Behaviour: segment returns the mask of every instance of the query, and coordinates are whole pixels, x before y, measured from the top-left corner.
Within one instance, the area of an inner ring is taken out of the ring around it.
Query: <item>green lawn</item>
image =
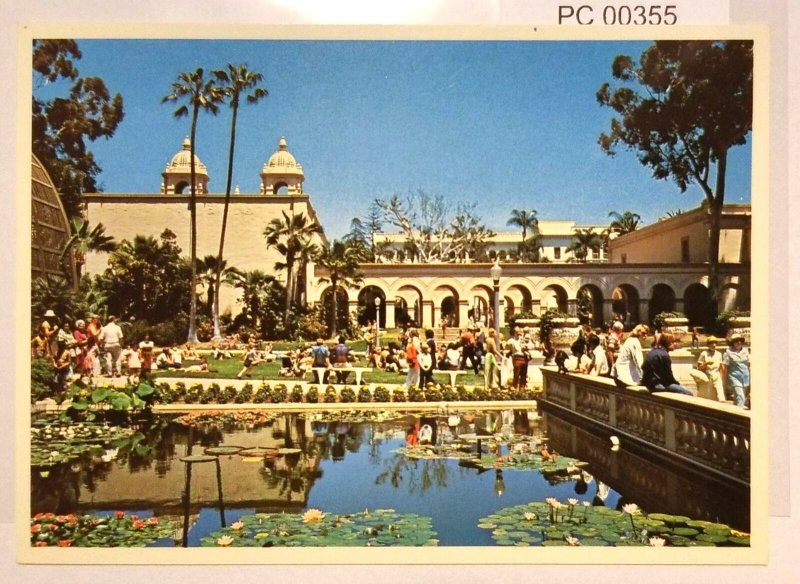
[[[234,358],[220,360],[208,359],[209,368],[214,371],[206,373],[188,373],[178,370],[162,370],[154,371],[152,375],[154,378],[165,377],[186,377],[202,379],[220,378],[225,379],[233,379],[242,368],[243,364],[241,358]],[[254,367],[251,371],[251,380],[256,381],[266,380],[271,381],[291,381],[295,378],[287,378],[279,377],[280,361],[270,363],[263,363]],[[371,373],[367,371],[362,378],[365,383],[403,383],[405,379],[405,374],[389,373],[375,368]],[[458,377],[458,383],[466,385],[483,385],[484,381],[482,373],[477,376],[469,373]],[[441,383],[449,383],[449,376],[443,372],[434,372],[434,381]],[[363,360],[353,364],[357,367],[365,367],[367,363]],[[304,379],[310,382],[313,378],[312,373],[308,373]],[[348,379],[352,384],[355,375],[351,373]],[[187,361],[186,365],[194,364],[194,361]]]

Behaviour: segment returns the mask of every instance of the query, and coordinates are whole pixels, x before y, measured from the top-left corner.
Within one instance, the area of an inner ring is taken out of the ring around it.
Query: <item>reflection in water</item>
[[[747,493],[679,471],[624,448],[611,453],[606,437],[593,435],[551,415],[541,418],[526,411],[501,410],[470,414],[403,416],[388,421],[365,422],[291,413],[258,424],[208,421],[188,426],[172,423],[169,417],[157,416],[119,446],[116,461],[89,456],[47,469],[32,469],[31,499],[33,512],[73,513],[149,509],[158,515],[175,517],[181,545],[192,545],[195,530],[214,531],[247,510],[296,513],[311,505],[340,514],[368,507],[390,507],[432,516],[444,545],[491,545],[490,535],[475,532],[476,519],[504,506],[552,497],[574,497],[591,504],[618,507],[624,502],[634,502],[648,512],[665,512],[727,523],[739,529],[749,529],[749,504]],[[459,436],[474,436],[469,446],[472,457],[488,451],[487,434],[502,435],[505,441],[494,455],[507,454],[511,437],[528,436],[531,443],[588,462],[590,466],[544,477],[540,472],[477,468],[472,460],[413,459],[394,451],[406,445],[408,430],[435,446],[457,443]],[[220,444],[262,449],[266,454],[257,462],[240,455],[217,455],[213,465],[178,463],[180,458]],[[214,511],[209,524],[208,516],[197,522],[204,509]]]
[[[647,511],[683,515],[698,519],[724,523],[745,531],[749,531],[750,521],[749,489],[743,489],[737,485],[690,472],[688,467],[674,468],[667,463],[643,452],[634,450],[632,445],[615,451],[610,450],[607,436],[593,434],[547,412],[544,416],[544,427],[554,448],[589,463],[597,482],[598,493],[594,501],[603,505],[608,493],[607,483],[623,495],[624,503],[634,502]]]

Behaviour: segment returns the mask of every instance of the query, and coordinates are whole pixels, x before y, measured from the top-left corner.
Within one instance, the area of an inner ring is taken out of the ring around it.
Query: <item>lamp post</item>
[[[502,269],[499,263],[499,258],[496,258],[495,262],[490,269],[490,273],[493,283],[494,298],[493,307],[494,314],[493,317],[493,326],[499,333],[500,329],[500,315],[499,292],[500,280],[502,273]]]
[[[376,296],[374,301],[376,308],[376,319],[375,342],[375,346],[380,348],[380,310],[381,300],[380,296]]]

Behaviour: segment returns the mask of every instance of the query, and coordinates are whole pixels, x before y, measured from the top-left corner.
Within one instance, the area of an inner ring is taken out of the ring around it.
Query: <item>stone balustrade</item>
[[[606,427],[622,440],[631,439],[674,459],[691,463],[739,482],[750,483],[750,413],[732,405],[683,395],[661,392],[652,394],[642,387],[618,388],[611,379],[577,374],[559,374],[555,369],[542,368],[543,394],[539,400],[545,408],[549,407],[568,412]]]

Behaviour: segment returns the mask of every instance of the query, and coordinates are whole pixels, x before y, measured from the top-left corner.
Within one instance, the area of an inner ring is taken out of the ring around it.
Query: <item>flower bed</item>
[[[112,516],[78,515],[56,515],[52,513],[40,513],[31,518],[31,545],[37,547],[143,547],[172,534],[173,528],[168,521],[155,517],[143,518],[118,511]]]
[[[431,518],[413,514],[400,514],[390,509],[379,509],[344,515],[325,513],[317,509],[309,509],[304,514],[262,513],[243,517],[222,530],[216,531],[201,540],[201,545],[207,547],[261,547],[284,546],[288,547],[309,546],[317,547],[334,546],[422,546],[437,545],[436,533],[431,529]]]
[[[492,537],[498,545],[587,546],[649,546],[653,547],[672,546],[688,547],[701,546],[750,546],[750,534],[733,530],[727,525],[692,519],[688,517],[654,513],[647,516],[636,504],[624,505],[620,511],[600,506],[594,508],[587,500],[580,504],[577,499],[568,499],[565,504],[552,497],[545,502],[534,502],[506,508],[479,520],[478,527],[492,530]]]

